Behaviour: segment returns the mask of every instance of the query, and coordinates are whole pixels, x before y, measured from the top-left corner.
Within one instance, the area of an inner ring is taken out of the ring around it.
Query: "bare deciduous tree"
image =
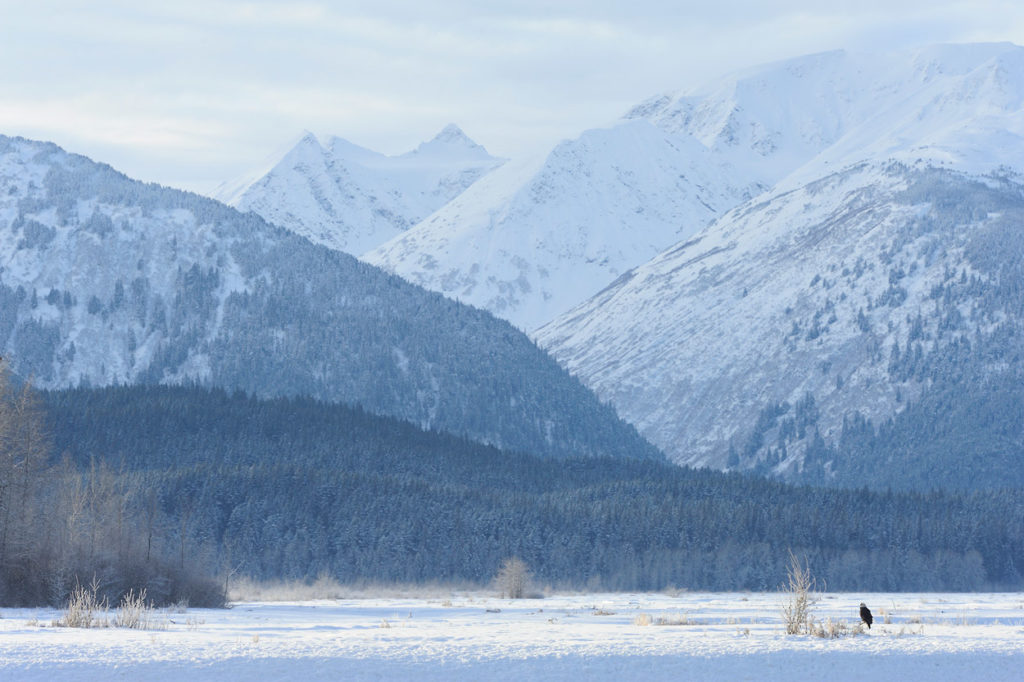
[[[49,440],[43,425],[42,409],[30,382],[15,390],[7,364],[0,359],[0,567],[13,562],[23,562],[30,553],[35,535],[34,518],[36,510],[33,501],[49,452]]]
[[[519,599],[524,597],[530,578],[530,571],[526,563],[518,557],[511,557],[504,560],[496,577],[496,582],[502,593],[502,598]]]

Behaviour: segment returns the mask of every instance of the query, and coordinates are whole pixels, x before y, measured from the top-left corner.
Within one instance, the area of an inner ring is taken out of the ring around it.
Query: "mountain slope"
[[[308,238],[315,243],[357,255],[401,233],[449,201],[503,162],[467,137],[457,126],[449,125],[430,141],[403,155],[391,157],[357,146],[337,137],[330,138],[324,146],[308,132],[268,173],[254,181],[237,186],[223,185],[216,198],[244,211],[253,211],[268,221],[282,226]]]
[[[363,255],[363,259],[423,286],[490,311],[529,331],[599,291],[605,284],[677,240],[692,234],[742,197],[747,185],[692,139],[668,136],[645,121],[628,121],[611,128],[587,131],[578,138],[558,145],[545,159],[509,164],[486,177],[429,218],[385,244]]]
[[[547,455],[658,456],[654,450],[522,334],[503,321],[422,290],[340,252],[315,245],[256,216],[195,195],[133,181],[110,168],[44,143],[0,136],[0,347],[14,370],[44,387],[125,383],[203,383],[267,396],[300,394],[349,404],[497,445]]]
[[[819,54],[748,70],[698,92],[655,98],[635,108],[626,118],[648,120],[670,134],[691,136],[771,189],[732,210],[689,241],[681,242],[536,333],[536,339],[678,461],[724,468],[757,469],[804,480],[852,485],[968,486],[1023,480],[1014,462],[1024,442],[1019,426],[989,427],[999,415],[1014,415],[1012,391],[993,387],[993,400],[980,387],[1013,385],[1019,373],[1019,269],[1021,171],[1024,161],[1024,49],[1008,44],[937,46],[897,55]],[[940,428],[920,412],[928,404],[951,418]]]
[[[1020,292],[1024,282],[1024,186],[1017,175],[970,176],[952,171],[891,163],[858,165],[792,191],[781,192],[731,211],[709,229],[628,274],[594,298],[538,332],[539,342],[678,462],[722,468],[757,468],[795,477],[832,480],[843,463],[832,449],[845,431],[852,438],[854,423],[886,424],[910,402],[952,396],[961,401],[975,400],[986,384],[1020,380],[1024,348],[1024,311]],[[1024,445],[1024,428],[1017,424],[1001,431],[979,467],[992,467]],[[964,483],[925,475],[931,485]],[[872,429],[861,428],[862,435],[874,438]]]

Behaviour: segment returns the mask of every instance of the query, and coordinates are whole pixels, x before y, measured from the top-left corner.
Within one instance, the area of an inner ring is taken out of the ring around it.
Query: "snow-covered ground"
[[[871,632],[835,639],[784,635],[780,607],[786,598],[778,594],[683,594],[594,594],[511,601],[484,594],[457,593],[433,598],[384,598],[276,603],[239,602],[229,609],[161,613],[157,619],[164,629],[143,631],[112,628],[83,630],[53,627],[58,611],[43,609],[4,609],[0,621],[0,679],[23,680],[131,679],[244,680],[432,679],[511,680],[540,679],[718,679],[741,680],[843,679],[1020,680],[1024,671],[1024,594],[825,594],[817,604],[814,615],[855,625],[859,602],[866,601],[877,618]]]

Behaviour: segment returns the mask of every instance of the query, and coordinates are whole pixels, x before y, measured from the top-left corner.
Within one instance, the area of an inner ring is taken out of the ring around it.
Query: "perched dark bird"
[[[867,624],[868,628],[870,629],[873,622],[873,617],[871,612],[867,606],[863,602],[860,605],[860,616],[863,622]]]

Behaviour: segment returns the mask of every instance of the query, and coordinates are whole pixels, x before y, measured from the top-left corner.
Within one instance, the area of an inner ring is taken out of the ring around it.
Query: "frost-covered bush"
[[[525,562],[517,557],[511,557],[504,561],[496,578],[496,582],[503,596],[512,599],[519,599],[524,597],[530,578],[530,570]]]
[[[89,586],[76,585],[69,598],[62,618],[54,623],[59,626],[82,628],[109,627],[109,621],[107,617],[108,607],[107,599],[98,597],[99,584],[95,577]]]
[[[812,612],[817,599],[814,593],[815,582],[806,563],[802,563],[791,551],[790,562],[785,589],[789,596],[789,600],[782,605],[782,612],[786,633],[791,635],[800,634],[811,634],[814,624]]]
[[[130,590],[123,596],[115,617],[115,626],[124,628],[148,630],[156,628],[158,624],[155,619],[155,611],[151,603],[146,602],[146,589],[140,591]]]

